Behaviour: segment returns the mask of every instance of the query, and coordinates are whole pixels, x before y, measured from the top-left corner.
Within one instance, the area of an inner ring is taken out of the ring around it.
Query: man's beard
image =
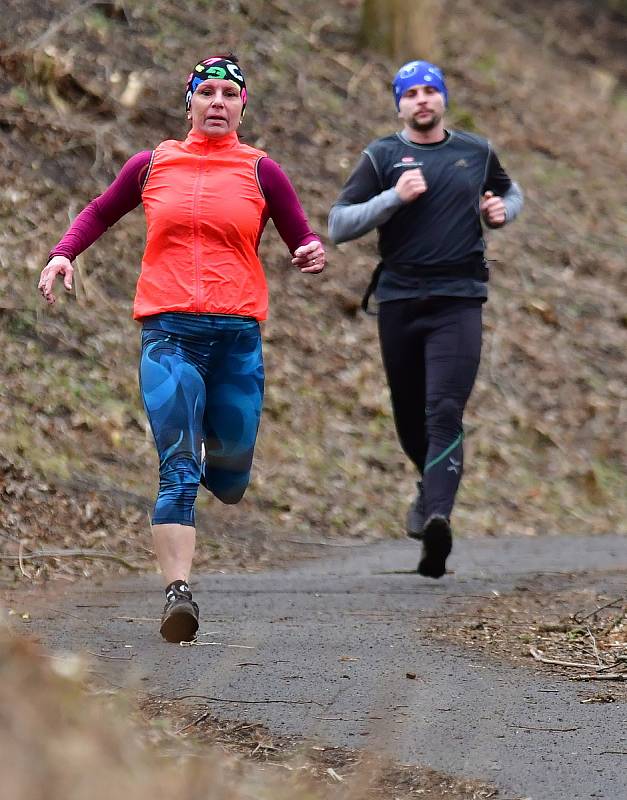
[[[420,122],[416,117],[412,117],[409,122],[409,127],[415,131],[424,132],[430,131],[434,128],[441,122],[442,116],[434,112],[433,112],[431,117],[428,121]]]

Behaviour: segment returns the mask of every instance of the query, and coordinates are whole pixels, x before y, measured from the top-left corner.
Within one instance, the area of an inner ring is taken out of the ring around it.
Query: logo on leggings
[[[455,474],[459,474],[459,470],[461,466],[461,461],[458,461],[452,457],[449,457],[450,464],[447,468],[447,471],[451,471],[455,473]]]

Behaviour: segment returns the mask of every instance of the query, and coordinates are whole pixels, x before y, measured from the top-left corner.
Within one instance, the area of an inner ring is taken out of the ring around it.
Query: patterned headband
[[[185,97],[186,111],[190,110],[192,96],[200,84],[209,79],[219,79],[231,81],[240,88],[240,94],[243,102],[242,117],[247,103],[247,93],[245,80],[242,71],[237,63],[227,58],[218,56],[210,58],[200,62],[193,69],[188,78]]]

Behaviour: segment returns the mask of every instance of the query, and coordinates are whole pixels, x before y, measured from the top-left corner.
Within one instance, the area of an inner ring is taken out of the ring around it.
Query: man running
[[[487,298],[488,269],[485,262],[482,223],[496,229],[515,219],[524,204],[520,188],[506,173],[488,141],[476,135],[446,128],[443,121],[449,95],[442,70],[427,61],[411,61],[400,68],[391,85],[403,130],[369,143],[330,212],[328,233],[335,243],[352,240],[377,227],[381,259],[363,301],[364,310],[372,291],[379,305],[378,318],[381,351],[390,391],[396,428],[403,449],[419,471],[418,491],[407,515],[407,534],[422,541],[423,548],[418,573],[437,579],[446,573],[446,560],[452,548],[450,518],[463,467],[463,411],[472,390],[480,359],[482,328],[482,305]]]

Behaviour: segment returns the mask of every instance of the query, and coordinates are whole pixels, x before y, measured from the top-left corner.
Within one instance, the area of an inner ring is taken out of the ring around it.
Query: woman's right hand
[[[69,293],[72,289],[72,282],[74,269],[71,262],[67,257],[61,256],[54,256],[42,270],[38,284],[38,288],[44,298],[50,305],[54,303],[56,299],[52,291],[53,284],[58,274],[64,276],[63,285]]]

